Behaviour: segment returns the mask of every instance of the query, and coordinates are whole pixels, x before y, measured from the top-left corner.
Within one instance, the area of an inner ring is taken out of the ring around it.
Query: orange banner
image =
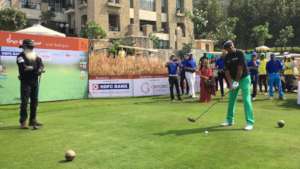
[[[36,35],[24,34],[16,33],[12,32],[0,31],[0,46],[17,47],[19,47],[24,39],[31,39],[35,42],[36,48],[48,49],[67,50],[88,51],[88,41],[89,40],[80,38],[60,37],[46,36]]]

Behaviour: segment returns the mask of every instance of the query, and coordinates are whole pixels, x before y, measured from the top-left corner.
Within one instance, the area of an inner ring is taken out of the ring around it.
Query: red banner
[[[77,38],[61,37],[47,36],[36,35],[24,34],[16,33],[12,32],[0,31],[0,46],[17,47],[19,47],[24,39],[31,39],[35,42],[36,48],[48,49],[65,50],[89,51],[88,50],[88,41],[87,39]]]

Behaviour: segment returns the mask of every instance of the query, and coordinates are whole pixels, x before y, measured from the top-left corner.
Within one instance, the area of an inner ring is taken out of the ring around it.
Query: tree
[[[115,40],[113,40],[109,49],[108,50],[109,53],[114,55],[112,56],[115,58],[118,53],[118,52],[120,49],[120,47],[121,43],[119,39]]]
[[[13,8],[7,8],[0,10],[0,30],[16,31],[17,30],[21,29],[25,27],[27,22],[26,14]]]
[[[281,30],[280,29],[279,37],[276,41],[275,44],[278,46],[284,47],[285,48],[290,40],[291,39],[295,36],[294,34],[294,30],[292,26],[286,26],[286,27]]]
[[[42,24],[47,25],[49,25],[51,20],[56,17],[56,14],[51,10],[47,11],[42,11],[40,18],[42,22]]]
[[[90,22],[81,30],[80,35],[82,37],[90,39],[102,39],[106,37],[107,35],[105,31],[104,31],[102,27],[99,26],[96,22],[92,21]]]
[[[206,16],[207,18],[207,12],[202,10],[196,9],[194,9],[193,12],[187,12],[186,15],[193,23],[194,25],[194,34],[196,39],[199,38],[203,37],[204,29],[206,26],[208,22]]]
[[[238,18],[234,17],[230,18],[228,18],[224,21],[221,22],[216,29],[216,33],[214,35],[214,39],[216,40],[217,44],[222,44],[224,41],[229,40],[235,40],[237,36],[235,35],[234,31],[236,27],[237,21],[238,23]]]
[[[272,38],[272,36],[269,32],[269,24],[268,22],[263,25],[260,25],[256,26],[252,29],[252,33],[251,35],[254,40],[258,46],[265,45],[265,44],[267,40]]]
[[[220,5],[220,0],[208,0],[207,15],[207,19],[208,21],[207,26],[206,28],[207,32],[216,31],[217,26],[221,23],[224,18],[224,12],[222,10],[221,3]]]
[[[159,46],[160,42],[158,37],[152,33],[150,33],[149,38],[152,42],[153,44],[153,48],[157,48],[155,49],[159,48]]]
[[[192,47],[192,43],[184,43],[182,49],[178,51],[177,55],[181,57],[181,58],[185,57],[183,56],[191,52]]]

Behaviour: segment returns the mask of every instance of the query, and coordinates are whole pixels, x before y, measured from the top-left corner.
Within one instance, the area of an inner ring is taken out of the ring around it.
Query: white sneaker
[[[249,131],[253,130],[254,126],[252,125],[248,125],[250,124],[246,125],[246,128],[245,126],[244,130]]]
[[[222,127],[226,127],[233,126],[234,125],[233,121],[232,123],[230,123],[227,121],[224,122],[220,124]]]

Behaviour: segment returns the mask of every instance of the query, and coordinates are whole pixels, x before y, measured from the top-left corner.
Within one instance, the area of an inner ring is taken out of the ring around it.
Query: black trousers
[[[26,121],[28,116],[27,110],[27,106],[30,98],[30,122],[34,122],[36,119],[36,115],[38,103],[38,81],[32,82],[21,81],[21,96],[20,113],[20,117],[19,122],[22,123]]]
[[[186,90],[186,94],[189,94],[189,88],[186,77],[185,78],[185,73],[183,73],[185,72],[181,73],[180,80],[181,93],[184,94],[185,88]]]
[[[262,87],[264,86],[264,91],[266,94],[268,90],[267,79],[267,75],[259,75],[259,89],[261,93],[263,91]]]
[[[252,75],[254,74],[251,74],[251,82],[253,86],[252,97],[253,98],[255,98],[257,94],[257,89],[258,79],[258,75],[256,74]]]
[[[179,86],[178,77],[174,76],[169,76],[169,80],[170,88],[171,99],[174,100],[174,90],[173,92],[174,87],[175,87],[177,95],[177,97],[180,101],[181,100]]]
[[[224,96],[224,80],[225,80],[227,84],[228,86],[228,84],[227,80],[225,76],[225,72],[223,71],[219,71],[218,73],[218,77],[217,81],[219,84],[220,85],[221,95]]]
[[[293,86],[293,82],[294,84],[293,79],[294,81],[294,76],[292,75],[285,75],[285,88],[287,91],[288,92],[292,92],[294,87]]]

